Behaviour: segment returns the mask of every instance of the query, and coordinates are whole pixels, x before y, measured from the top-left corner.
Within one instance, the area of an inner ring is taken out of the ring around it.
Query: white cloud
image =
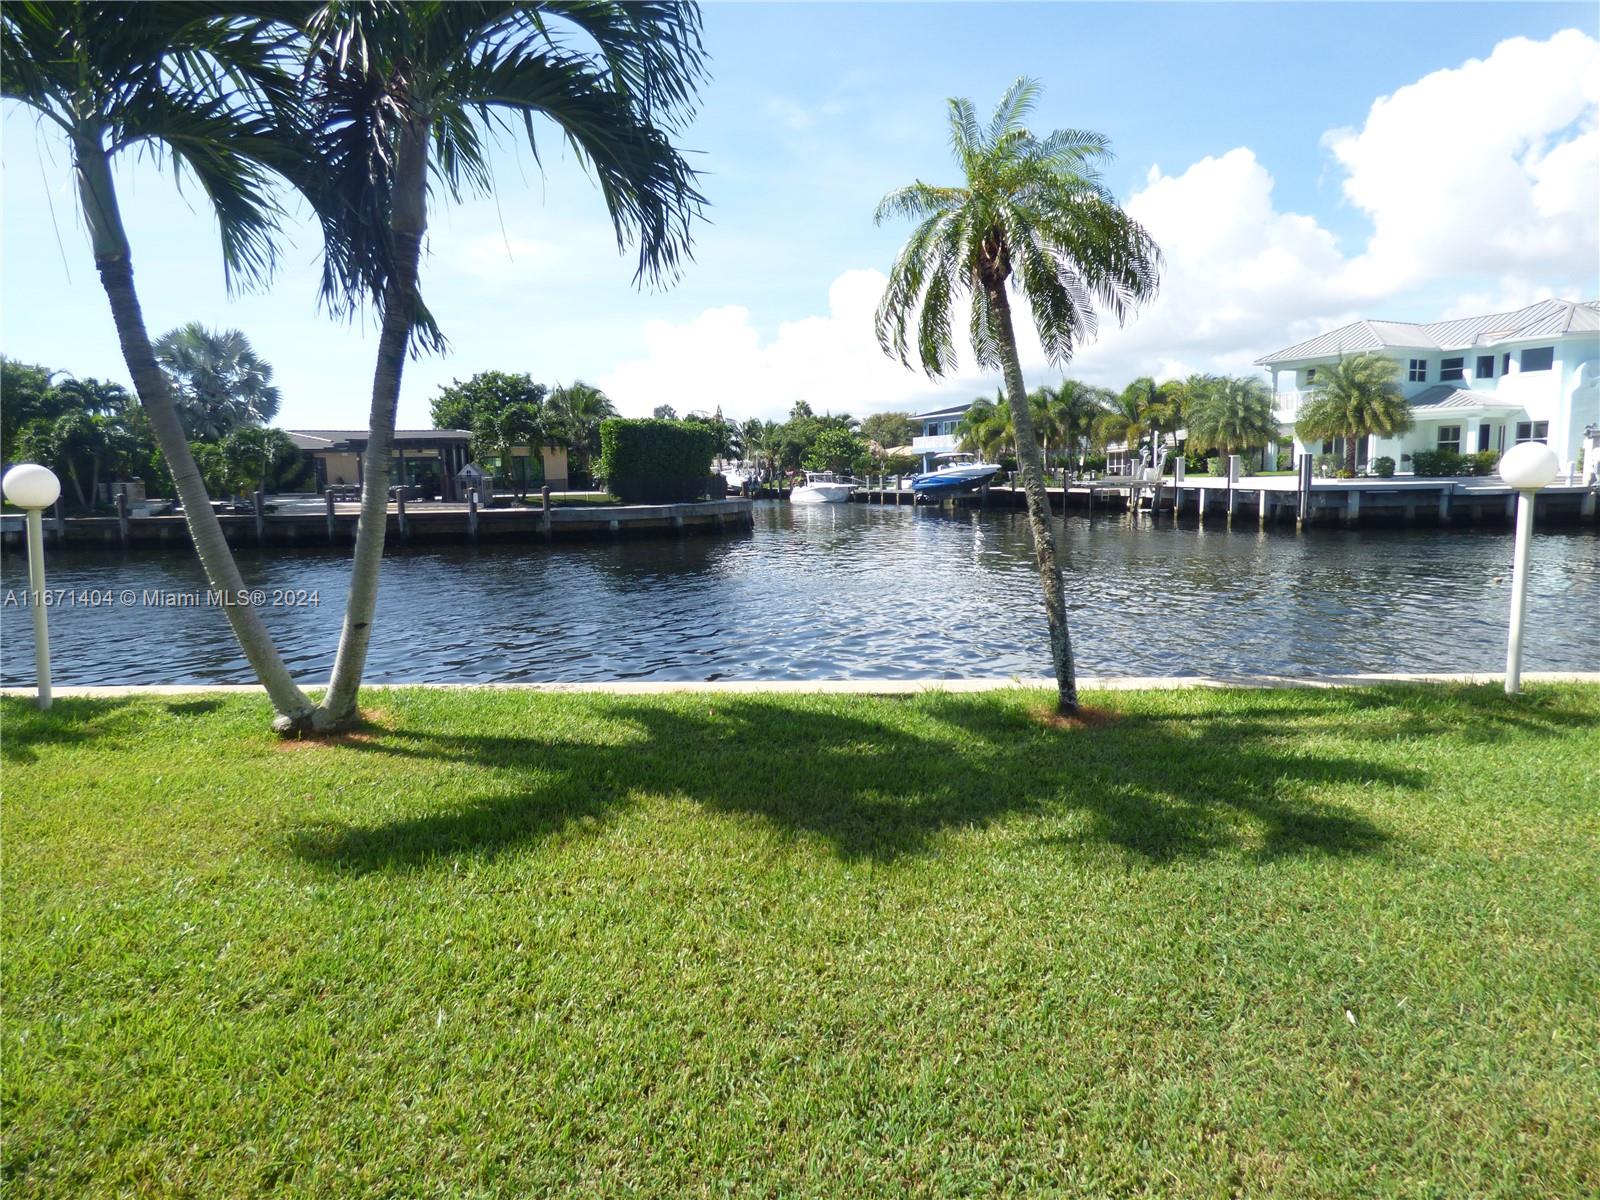
[[[875,338],[873,315],[887,279],[877,270],[851,270],[840,275],[829,287],[827,314],[783,323],[769,341],[763,342],[745,307],[734,305],[705,310],[688,323],[653,321],[645,324],[646,357],[622,364],[601,379],[601,386],[627,415],[644,415],[659,404],[670,404],[678,413],[722,407],[729,415],[782,418],[797,400],[806,400],[814,409],[860,413],[914,405],[938,386],[885,356]]]
[[[1351,284],[1368,291],[1391,291],[1470,267],[1535,279],[1556,275],[1562,283],[1580,270],[1592,278],[1600,243],[1600,135],[1595,124],[1600,97],[1600,42],[1573,28],[1540,42],[1518,37],[1499,43],[1488,57],[1434,73],[1373,103],[1362,130],[1331,130],[1324,141],[1345,173],[1343,195],[1372,219],[1374,233],[1367,247],[1347,268]]]
[[[1108,320],[1068,367],[1073,376],[1115,387],[1142,373],[1171,378],[1199,370],[1247,373],[1258,355],[1364,315],[1417,319],[1511,309],[1547,296],[1593,294],[1600,247],[1600,144],[1600,42],[1571,29],[1540,43],[1519,38],[1500,43],[1488,57],[1435,73],[1374,102],[1361,130],[1332,130],[1322,139],[1343,177],[1342,194],[1371,221],[1371,236],[1350,255],[1315,217],[1276,209],[1272,174],[1247,146],[1204,158],[1172,176],[1155,167],[1125,205],[1151,232],[1167,258],[1160,296],[1121,328]],[[680,412],[717,406],[734,415],[782,416],[797,398],[817,407],[863,413],[970,395],[993,386],[966,362],[956,378],[935,384],[881,354],[871,320],[885,280],[878,271],[855,270],[839,276],[829,288],[827,314],[786,323],[764,342],[742,307],[710,309],[689,323],[646,326],[647,355],[617,367],[604,384],[629,413],[669,402]],[[1044,358],[1024,311],[1017,311],[1024,369],[1032,381],[1046,375]],[[1416,310],[1430,292],[1453,295],[1448,312]]]

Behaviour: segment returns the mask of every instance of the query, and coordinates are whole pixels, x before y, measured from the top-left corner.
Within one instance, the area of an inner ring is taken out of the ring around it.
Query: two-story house
[[[1278,417],[1288,432],[1315,384],[1318,373],[1350,355],[1374,351],[1395,360],[1402,392],[1413,408],[1414,428],[1400,438],[1365,437],[1356,451],[1359,466],[1384,455],[1393,459],[1401,473],[1410,471],[1411,455],[1418,450],[1502,451],[1521,441],[1549,443],[1566,470],[1581,470],[1586,479],[1600,466],[1600,301],[1546,300],[1516,311],[1423,324],[1376,320],[1359,320],[1256,360],[1271,373]],[[1344,456],[1343,439],[1311,443],[1295,435],[1296,452]]]
[[[937,465],[934,460],[937,456],[956,452],[960,446],[956,431],[973,401],[966,401],[915,415],[911,419],[920,431],[912,438],[911,452],[922,459],[922,471],[932,471]]]

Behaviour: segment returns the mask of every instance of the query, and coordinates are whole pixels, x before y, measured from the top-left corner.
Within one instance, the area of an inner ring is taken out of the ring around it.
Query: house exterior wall
[[[1547,441],[1565,468],[1585,466],[1586,430],[1600,423],[1600,337],[1588,332],[1552,337],[1515,339],[1445,350],[1390,348],[1377,352],[1397,363],[1402,394],[1409,400],[1443,382],[1452,382],[1499,404],[1515,405],[1505,409],[1463,410],[1460,415],[1431,414],[1400,439],[1370,438],[1365,452],[1368,460],[1383,456],[1393,457],[1401,473],[1409,470],[1413,452],[1438,449],[1441,426],[1461,425],[1461,451],[1479,450],[1482,426],[1488,424],[1488,449],[1499,453],[1517,442],[1518,422],[1548,423]],[[1333,356],[1276,364],[1270,367],[1277,413],[1287,425],[1294,421],[1314,382],[1310,372],[1333,366],[1339,360]],[[1553,365],[1547,370],[1524,370],[1523,352],[1549,347],[1553,352]],[[1449,381],[1440,379],[1444,360],[1463,358],[1463,378]],[[1296,453],[1322,454],[1322,443],[1294,438]],[[1424,378],[1414,381],[1409,378],[1411,359],[1424,364]],[[1491,372],[1478,372],[1479,358],[1493,358]],[[1590,445],[1590,457],[1600,456],[1600,446]]]

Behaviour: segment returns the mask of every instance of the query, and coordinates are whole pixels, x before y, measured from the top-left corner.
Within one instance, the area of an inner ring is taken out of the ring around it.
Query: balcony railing
[[[948,453],[956,451],[959,445],[959,438],[952,434],[948,435],[924,436],[914,437],[911,442],[911,448],[914,453],[923,454],[929,453],[933,454]]]

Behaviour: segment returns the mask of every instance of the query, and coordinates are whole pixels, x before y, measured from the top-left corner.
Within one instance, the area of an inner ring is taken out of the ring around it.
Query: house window
[[[1459,453],[1461,448],[1462,427],[1458,425],[1443,425],[1439,427],[1437,441],[1437,450]]]
[[[1308,386],[1314,383],[1317,375],[1317,368],[1311,367],[1306,370],[1305,375],[1305,382]]]
[[[1425,382],[1427,378],[1427,364],[1425,359],[1409,359],[1409,382]]]
[[[1517,423],[1517,433],[1516,440],[1517,444],[1533,441],[1538,442],[1545,442],[1548,437],[1548,421],[1525,421]]]
[[[1511,358],[1510,352],[1506,352],[1502,355],[1501,368],[1501,376],[1509,374],[1510,370]]]
[[[1553,363],[1553,347],[1523,349],[1520,355],[1520,368],[1522,372],[1551,370]]]
[[[1465,376],[1464,365],[1464,357],[1442,359],[1440,381],[1458,381],[1463,380]]]
[[[1493,378],[1495,373],[1494,367],[1495,363],[1494,355],[1479,355],[1476,361],[1475,378]]]

